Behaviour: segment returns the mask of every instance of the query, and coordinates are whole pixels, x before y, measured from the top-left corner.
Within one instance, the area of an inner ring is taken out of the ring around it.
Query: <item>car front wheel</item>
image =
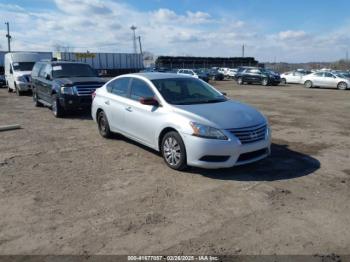
[[[285,78],[282,78],[281,80],[281,84],[285,85],[287,82]]]
[[[43,106],[41,102],[38,101],[38,96],[36,90],[31,91],[33,92],[32,96],[33,94],[33,100],[34,104],[36,107],[40,107]]]
[[[304,83],[305,88],[306,87],[307,88],[312,88],[313,86],[313,85],[312,81],[308,80]]]
[[[338,83],[337,88],[341,90],[346,90],[348,87],[347,83],[343,82],[339,82],[341,83]]]
[[[185,146],[181,137],[177,132],[172,131],[170,132],[169,132],[163,137],[161,145],[161,151],[166,164],[171,168],[177,170],[183,170],[187,167],[186,158],[186,151]]]
[[[53,113],[56,118],[58,118],[63,117],[65,112],[64,113],[64,109],[61,105],[56,94],[53,94],[52,97],[52,106],[51,108]]]
[[[268,84],[268,79],[267,78],[263,78],[261,83],[263,86],[267,86]]]

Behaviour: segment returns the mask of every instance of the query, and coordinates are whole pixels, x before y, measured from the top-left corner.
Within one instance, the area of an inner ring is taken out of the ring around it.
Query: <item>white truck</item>
[[[5,54],[4,63],[5,79],[7,87],[9,92],[13,92],[13,91],[17,93],[17,95],[21,95],[23,92],[31,90],[31,80],[30,75],[35,62],[39,61],[43,59],[52,59],[52,53],[48,52],[37,53],[31,52],[11,52]]]

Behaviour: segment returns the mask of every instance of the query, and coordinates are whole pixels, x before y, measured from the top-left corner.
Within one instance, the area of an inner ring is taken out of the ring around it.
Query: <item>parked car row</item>
[[[297,70],[289,72],[283,73],[281,76],[281,82],[284,84],[290,83],[297,84],[303,84],[307,88],[319,87],[332,88],[336,88],[342,90],[350,89],[350,74],[348,71],[332,70],[320,70],[312,72],[308,71]]]
[[[114,133],[118,133],[160,152],[169,167],[176,170],[182,170],[189,166],[194,166],[206,168],[224,168],[251,163],[262,159],[270,155],[271,135],[270,127],[266,117],[252,107],[229,99],[222,93],[201,79],[201,70],[188,71],[180,70],[175,73],[158,73],[158,72],[127,74],[116,77],[107,82],[98,76],[95,71],[88,64],[77,62],[53,61],[36,61],[30,74],[34,105],[50,107],[55,117],[61,117],[71,112],[85,108],[91,110],[92,117],[96,122],[100,135],[106,138]]]

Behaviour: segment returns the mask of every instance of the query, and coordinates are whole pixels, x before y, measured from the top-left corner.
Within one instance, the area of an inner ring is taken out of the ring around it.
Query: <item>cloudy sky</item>
[[[137,25],[137,35],[141,35],[144,49],[158,55],[236,56],[240,56],[242,43],[246,45],[246,55],[256,57],[260,62],[275,61],[297,62],[318,61],[332,61],[344,58],[348,47],[350,53],[350,0],[295,0],[291,1],[265,0],[137,0],[0,0],[0,49],[5,50],[7,46],[4,21],[9,21],[11,26],[12,46],[14,50],[33,50],[52,51],[59,46],[68,46],[71,51],[132,52],[132,38],[131,25]]]

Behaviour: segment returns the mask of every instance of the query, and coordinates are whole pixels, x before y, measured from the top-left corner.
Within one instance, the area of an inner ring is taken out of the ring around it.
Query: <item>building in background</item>
[[[181,68],[205,68],[220,67],[224,67],[233,68],[241,66],[257,66],[260,64],[252,57],[203,57],[181,56],[159,56],[156,60],[155,65],[156,63],[156,68],[176,69]]]

